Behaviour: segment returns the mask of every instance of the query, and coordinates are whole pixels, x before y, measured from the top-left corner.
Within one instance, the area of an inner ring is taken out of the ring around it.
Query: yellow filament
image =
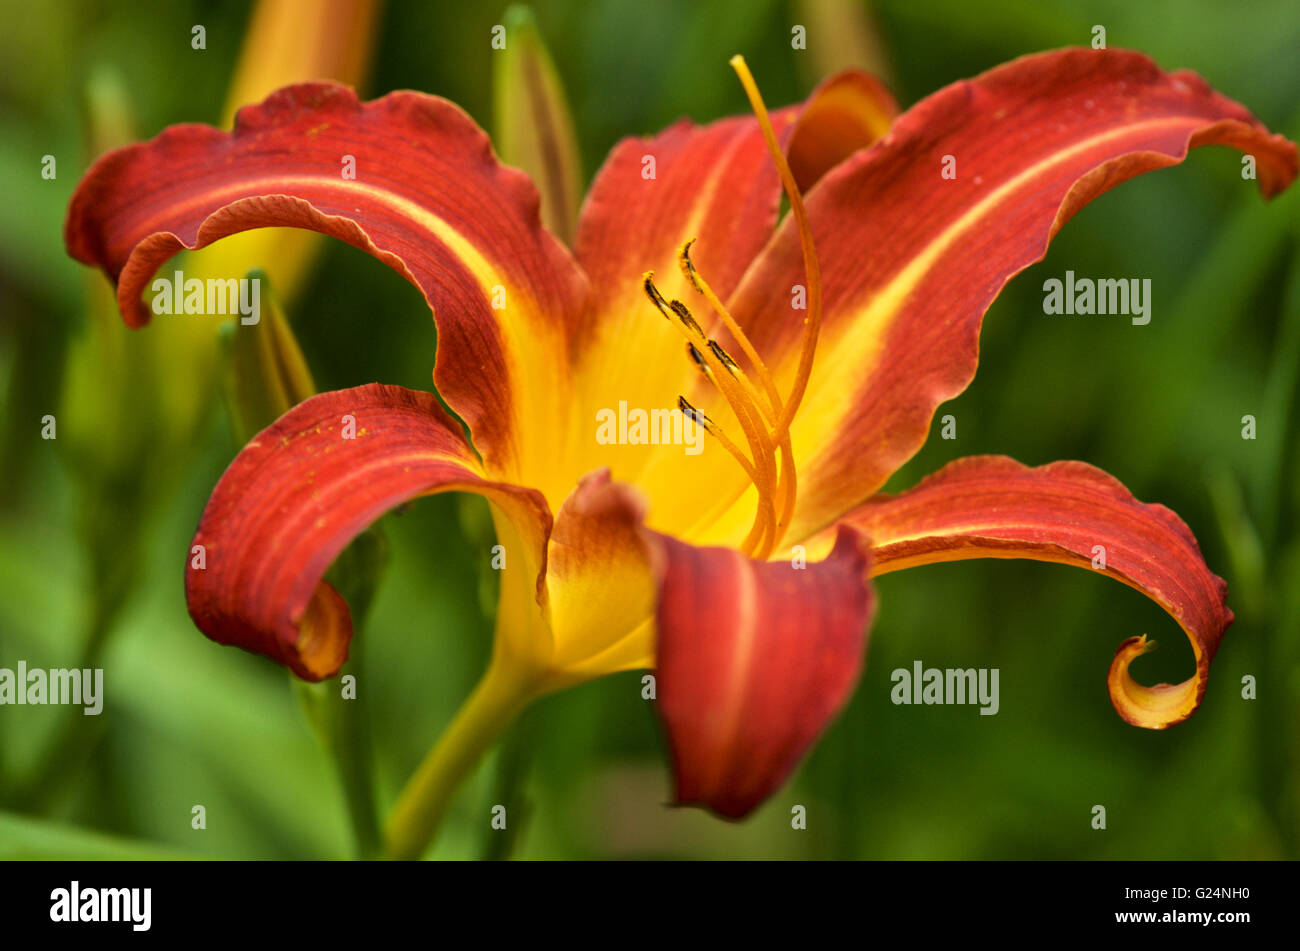
[[[692,238],[684,243],[679,253],[679,264],[684,275],[694,288],[702,294],[738,343],[742,351],[755,369],[767,395],[769,403],[776,418],[780,418],[782,407],[780,396],[769,370],[746,335],[706,281],[696,270],[690,257],[690,249],[696,239]]]
[[[713,434],[740,464],[756,487],[759,483],[759,477],[748,459],[716,426],[707,416],[690,406],[683,397],[679,397],[679,403],[686,413],[687,407],[701,419],[706,432]],[[742,546],[746,552],[752,552],[761,538],[766,538],[765,532],[770,531],[775,535],[776,523],[770,524],[765,516],[765,508],[760,506],[750,532]],[[698,348],[688,340],[688,353],[697,364],[703,375],[721,391],[721,386],[717,383],[714,373]],[[728,369],[734,369],[741,384],[747,388],[752,399],[758,404],[758,395],[738,367],[728,364]],[[782,475],[778,474],[776,491],[780,491]],[[768,423],[774,423],[774,419],[770,415],[765,418]]]
[[[777,447],[781,453],[781,464],[776,480],[775,495],[781,498],[781,509],[777,516],[777,530],[771,542],[772,548],[778,543],[794,507],[797,482],[797,476],[794,464],[789,428],[780,431]],[[725,365],[755,403],[761,407],[763,402],[759,394],[744,372],[733,360]],[[774,401],[775,405],[765,415],[767,421],[773,428],[769,433],[769,439],[778,440],[777,428],[780,419],[781,407],[779,393]]]
[[[728,371],[733,378],[742,388],[766,421],[770,424],[775,424],[779,418],[779,406],[775,411],[770,407],[769,402],[757,389],[744,371],[734,359],[714,341],[710,340],[709,348]]]
[[[767,427],[767,422],[751,387],[748,393],[709,345],[709,340],[686,306],[679,301],[667,301],[654,285],[652,272],[643,274],[644,289],[653,303],[695,349],[709,371],[709,379],[720,391],[733,410],[750,446],[754,462],[752,480],[759,495],[759,512],[745,547],[751,554],[760,541],[772,546],[777,533],[775,503],[777,480],[775,452]]]
[[[757,480],[757,474],[751,462],[737,446],[733,441],[726,436],[712,419],[697,409],[683,397],[679,396],[678,402],[683,414],[693,419],[721,444],[738,462],[752,481]]]
[[[732,408],[749,442],[754,459],[755,476],[753,480],[758,493],[761,518],[770,521],[771,528],[760,536],[763,540],[774,539],[776,534],[775,493],[777,479],[774,447],[759,406],[739,384],[708,344],[707,338],[687,310],[678,300],[670,303],[675,314],[680,309],[686,319],[675,324],[689,342],[694,337],[697,348],[712,373],[710,378]],[[746,551],[752,551],[747,544]]]
[[[711,419],[691,405],[684,397],[678,396],[679,407],[683,413],[696,420],[739,464],[753,483],[758,486],[759,476],[750,461],[736,445]],[[758,514],[742,547],[746,552],[753,551],[755,546],[770,532],[775,532],[775,526],[766,515],[764,509],[761,505]],[[705,368],[706,375],[712,380],[712,372]]]

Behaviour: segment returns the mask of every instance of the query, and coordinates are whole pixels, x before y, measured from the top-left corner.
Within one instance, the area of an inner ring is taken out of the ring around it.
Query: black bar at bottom
[[[1193,932],[1231,939],[1256,929],[1283,932],[1295,919],[1297,868],[1294,863],[1179,862],[907,863],[256,863],[13,862],[0,864],[0,928],[8,939],[20,935],[140,939],[147,935],[319,939],[372,938],[391,929],[410,929],[423,939],[464,941],[466,926],[497,939],[512,929],[550,941],[571,928],[589,941],[641,934],[653,940],[717,930],[732,937],[777,926],[804,929],[812,941],[841,924],[868,941],[874,932],[993,937],[1100,934],[1182,937]]]

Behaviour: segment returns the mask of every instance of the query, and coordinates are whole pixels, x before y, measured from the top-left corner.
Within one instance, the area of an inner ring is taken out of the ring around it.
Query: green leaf
[[[198,856],[152,843],[107,835],[57,823],[0,812],[0,861],[27,860],[193,860]]]

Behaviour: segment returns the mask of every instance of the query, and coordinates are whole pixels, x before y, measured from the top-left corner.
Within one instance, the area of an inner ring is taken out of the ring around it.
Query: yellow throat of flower
[[[679,264],[690,285],[702,295],[740,347],[757,378],[758,387],[720,344],[710,339],[682,301],[665,299],[653,282],[653,271],[643,275],[646,294],[659,310],[685,336],[688,355],[721,394],[735,414],[750,450],[748,455],[712,420],[679,395],[678,404],[683,413],[697,422],[735,458],[758,491],[758,503],[754,521],[741,549],[752,558],[767,559],[782,541],[793,514],[797,492],[797,480],[790,440],[790,427],[806,389],[817,344],[821,318],[821,287],[819,266],[800,191],[779,144],[757,85],[742,57],[737,54],[730,62],[745,90],[786,193],[798,229],[807,280],[807,307],[800,358],[789,396],[783,400],[769,370],[747,336],[693,264],[689,253],[695,239],[688,240],[679,251]]]

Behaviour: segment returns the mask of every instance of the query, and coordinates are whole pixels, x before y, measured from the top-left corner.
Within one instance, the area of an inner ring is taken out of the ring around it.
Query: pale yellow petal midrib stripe
[[[495,284],[507,288],[506,308],[498,322],[507,363],[521,375],[520,389],[524,392],[512,394],[512,405],[520,420],[514,428],[521,443],[520,454],[535,463],[554,458],[553,440],[545,438],[542,427],[525,422],[524,414],[531,405],[533,420],[559,420],[567,394],[567,378],[564,386],[557,385],[557,375],[547,371],[564,353],[564,341],[560,331],[565,315],[555,315],[552,321],[540,312],[540,305],[528,292],[527,286],[505,278],[502,268],[483,255],[474,244],[442,218],[410,199],[363,182],[339,180],[332,176],[284,175],[242,180],[222,189],[205,189],[192,200],[169,203],[166,217],[174,217],[177,210],[215,202],[222,206],[240,198],[269,197],[310,188],[332,192],[338,205],[346,205],[348,196],[364,195],[367,201],[388,207],[440,241],[471,271],[489,305]],[[512,477],[532,476],[533,483],[550,483],[549,474],[513,472]],[[506,316],[514,309],[526,315],[526,321],[510,321]],[[551,331],[538,340],[536,333],[550,327]],[[162,230],[146,224],[146,231]]]
[[[1086,139],[1035,164],[994,189],[949,226],[871,297],[865,308],[850,306],[844,309],[862,312],[854,319],[837,322],[823,343],[819,358],[821,372],[814,371],[815,400],[837,391],[843,398],[836,403],[851,403],[860,391],[862,382],[870,377],[883,353],[887,327],[903,309],[909,297],[942,254],[964,235],[983,221],[989,209],[1003,202],[1007,197],[1054,166],[1066,163],[1076,156],[1108,141],[1167,126],[1196,125],[1198,120],[1181,117],[1164,117],[1135,125],[1129,125]],[[835,451],[829,440],[814,440],[820,428],[824,429],[824,413],[807,411],[807,406],[794,427],[802,431],[804,445],[818,446],[812,457]],[[790,371],[795,360],[793,356],[783,360],[783,371]]]

